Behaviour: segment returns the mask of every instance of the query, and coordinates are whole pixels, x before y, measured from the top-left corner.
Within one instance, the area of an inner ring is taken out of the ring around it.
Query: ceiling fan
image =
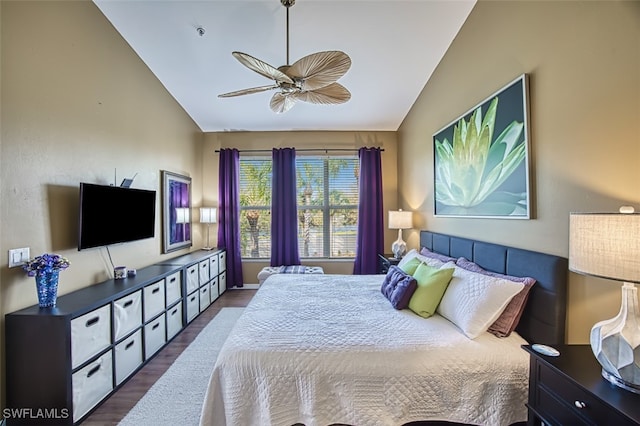
[[[351,59],[342,51],[324,51],[307,55],[289,66],[289,8],[295,4],[295,0],[279,0],[286,9],[286,24],[287,28],[286,39],[286,65],[276,68],[259,59],[245,53],[235,51],[231,54],[241,63],[248,68],[267,78],[274,80],[275,84],[244,89],[218,95],[220,98],[232,97],[272,90],[278,90],[271,99],[270,104],[271,109],[277,113],[283,113],[287,111],[298,101],[302,101],[317,104],[340,104],[348,101],[351,97],[350,91],[336,81],[348,71],[351,65]]]

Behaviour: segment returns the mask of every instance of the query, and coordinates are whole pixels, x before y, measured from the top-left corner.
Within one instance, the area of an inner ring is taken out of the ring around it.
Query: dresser
[[[195,318],[221,295],[226,291],[226,251],[220,251],[209,256],[202,256],[202,252],[198,252],[165,261],[161,265],[167,265],[181,268],[184,272],[185,290],[185,323],[189,323]]]
[[[530,367],[528,407],[528,425],[602,425],[628,426],[640,424],[640,395],[625,390],[612,385],[601,376],[601,366],[595,358],[589,345],[562,345],[554,346],[561,354],[556,357],[539,354],[528,345],[523,347],[530,355]]]
[[[108,280],[59,297],[55,308],[40,308],[36,305],[5,315],[6,367],[6,408],[11,415],[7,418],[7,425],[68,425],[77,424],[163,348],[172,339],[226,290],[226,252],[221,250],[195,252],[164,261],[138,270],[136,275],[118,280]]]

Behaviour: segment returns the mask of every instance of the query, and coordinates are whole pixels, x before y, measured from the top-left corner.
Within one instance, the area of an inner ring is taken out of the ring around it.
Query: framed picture
[[[524,74],[433,135],[434,151],[434,207],[436,216],[460,217],[530,219],[529,171],[528,76]]]
[[[163,253],[174,251],[192,246],[191,235],[191,178],[167,171],[161,170],[162,180],[163,226]]]

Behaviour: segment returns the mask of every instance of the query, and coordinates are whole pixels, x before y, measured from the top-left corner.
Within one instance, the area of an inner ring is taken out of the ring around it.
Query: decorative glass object
[[[637,294],[637,289],[634,284],[625,282],[622,287],[622,302],[619,314],[614,318],[596,323],[591,330],[590,341],[594,355],[603,367],[602,372],[603,377],[613,384],[636,393],[640,393],[639,377],[640,371],[636,358],[636,354],[640,349],[640,342],[638,338],[640,327],[638,320],[640,316]]]
[[[68,268],[70,263],[65,257],[55,254],[44,253],[24,263],[22,267],[29,277],[35,277],[36,281],[36,286],[38,297],[40,307],[51,307],[56,305],[59,271]]]
[[[58,285],[59,275],[59,270],[53,270],[49,271],[38,272],[35,276],[39,307],[52,307],[56,305]]]

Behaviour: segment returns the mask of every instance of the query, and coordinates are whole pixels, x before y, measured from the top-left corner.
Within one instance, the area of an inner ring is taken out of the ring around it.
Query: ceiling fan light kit
[[[351,65],[351,59],[344,52],[332,50],[319,52],[308,55],[289,65],[289,8],[295,4],[295,0],[279,0],[286,9],[286,28],[287,32],[286,43],[286,65],[276,68],[259,59],[245,53],[235,51],[231,54],[242,64],[257,73],[269,79],[274,80],[274,84],[239,90],[218,95],[222,98],[232,97],[272,90],[278,90],[271,99],[270,104],[271,109],[277,113],[283,113],[287,111],[298,101],[302,101],[315,104],[339,104],[347,102],[351,97],[350,92],[343,86],[337,82],[349,69]]]

